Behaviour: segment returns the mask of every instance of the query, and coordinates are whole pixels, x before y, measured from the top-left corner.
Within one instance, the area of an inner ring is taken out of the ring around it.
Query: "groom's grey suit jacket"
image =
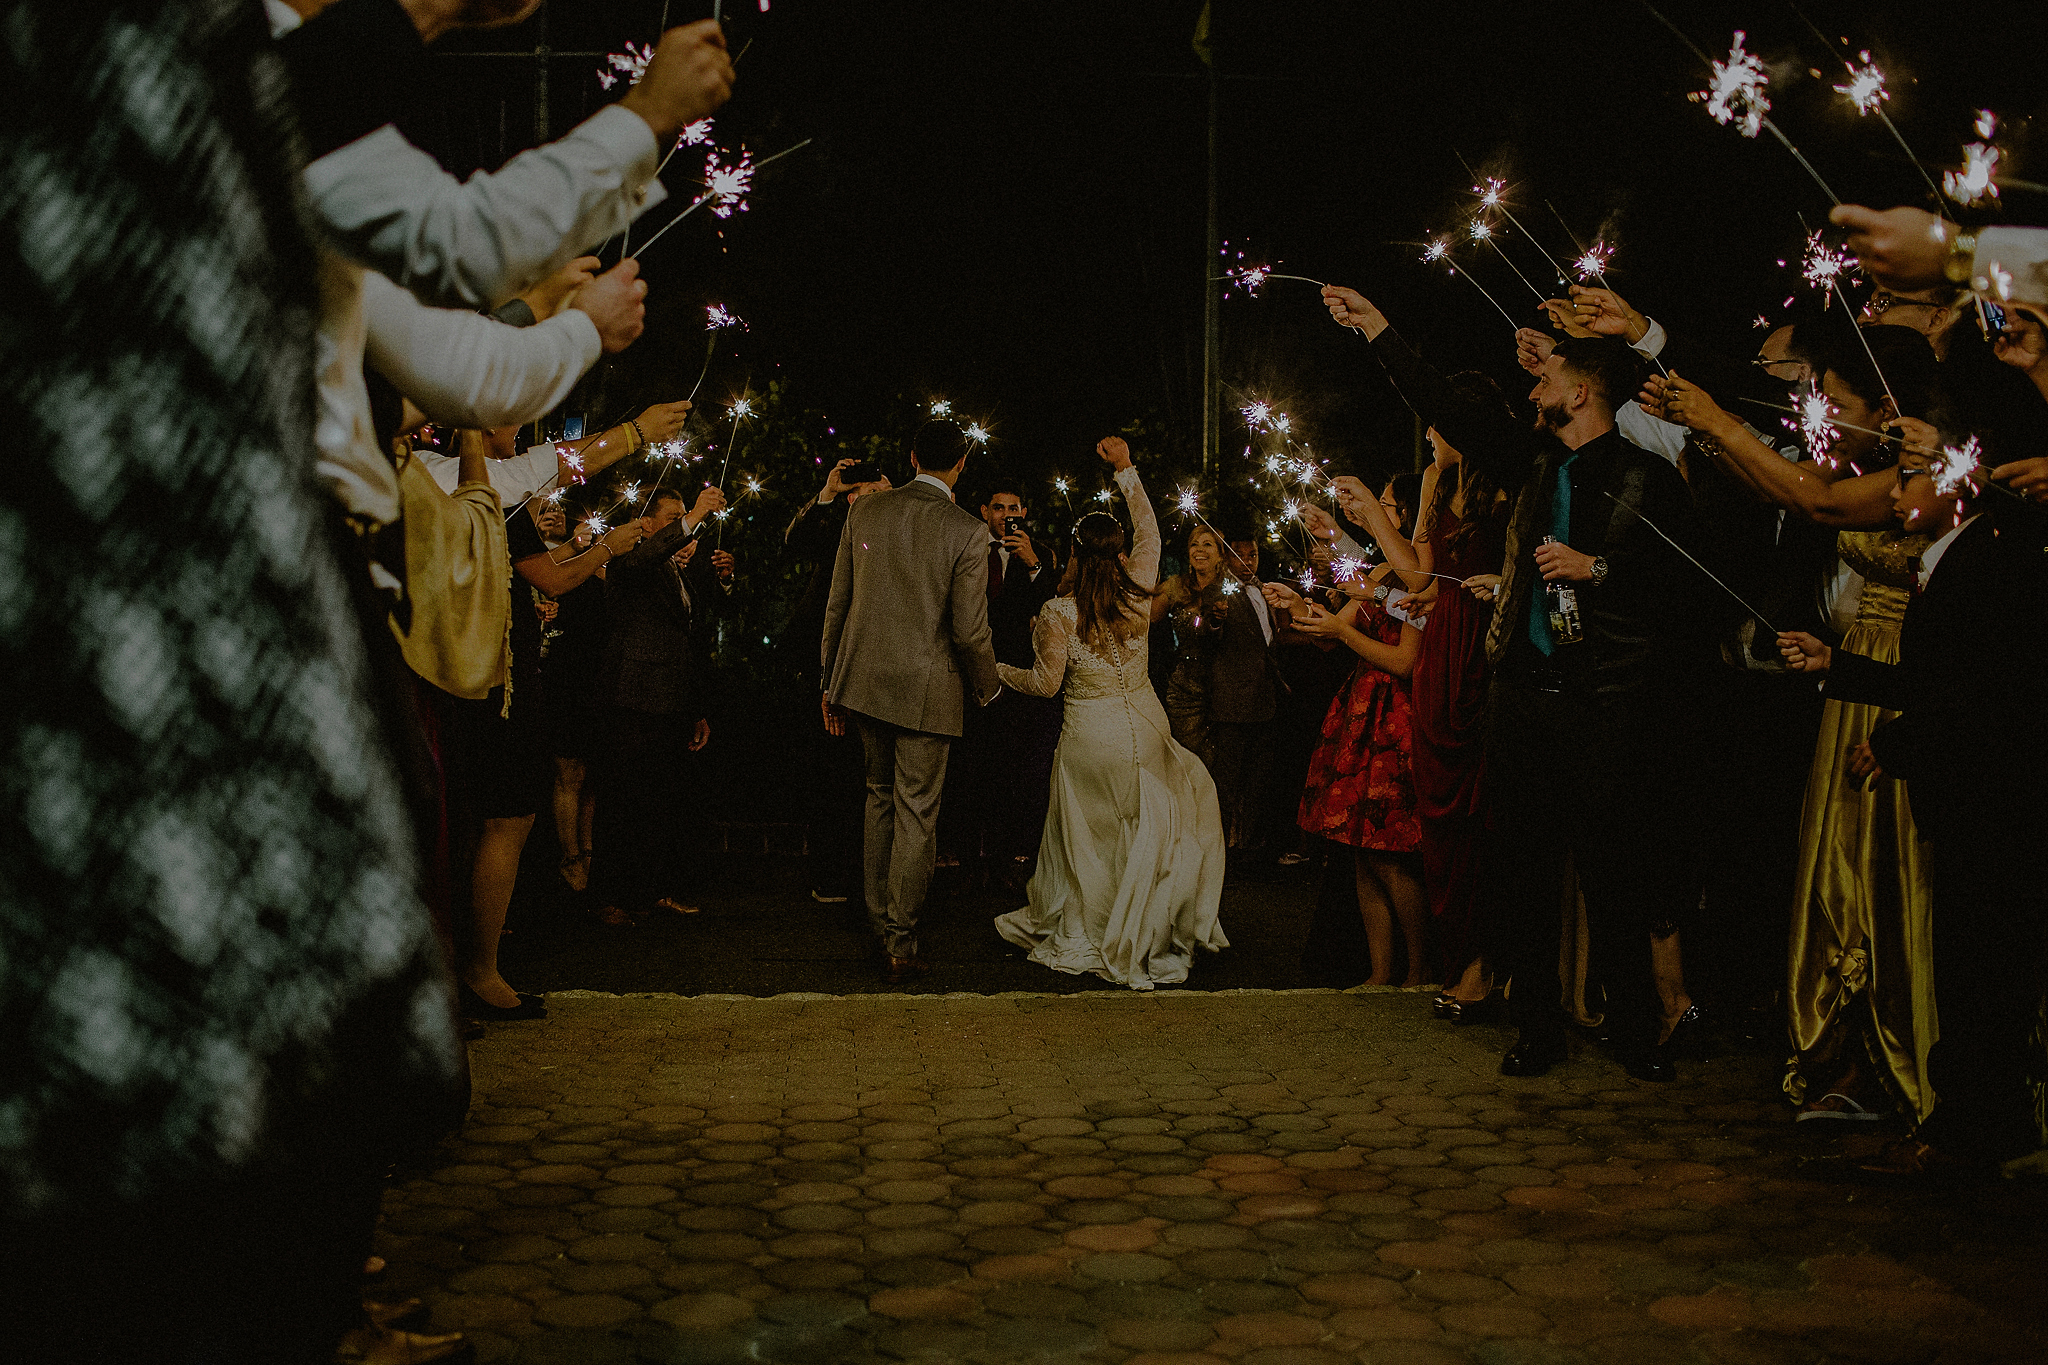
[[[931,484],[914,480],[900,488],[865,494],[851,508],[839,545],[822,640],[822,672],[827,696],[834,704],[906,729],[958,738],[964,711],[963,677],[977,704],[985,704],[1000,691],[987,614],[987,527]]]

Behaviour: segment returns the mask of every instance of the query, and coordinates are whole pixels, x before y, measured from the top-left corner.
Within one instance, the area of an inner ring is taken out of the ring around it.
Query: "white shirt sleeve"
[[[1676,465],[1687,438],[1687,429],[1654,416],[1632,400],[1615,410],[1616,423],[1625,439],[1641,448],[1657,454]]]
[[[2048,229],[2033,227],[1991,227],[1978,231],[1972,264],[1973,288],[1998,301],[2020,303],[2038,307],[2048,306]]]
[[[602,352],[601,338],[587,313],[567,308],[547,321],[525,328],[510,326],[468,310],[430,308],[380,274],[365,271],[362,280],[362,302],[368,326],[366,356],[370,364],[435,422],[458,427],[487,428],[520,424],[544,415],[560,403]]]
[[[459,182],[389,124],[312,162],[304,176],[312,207],[340,251],[431,302],[468,307],[494,307],[626,227],[638,213],[667,197],[654,175],[660,150],[647,123],[616,103],[601,110],[563,138],[516,156],[500,170]]]
[[[1668,333],[1655,319],[1649,319],[1646,331],[1643,337],[1631,344],[1632,349],[1655,360],[1668,343]]]
[[[485,464],[489,482],[507,510],[532,497],[558,473],[554,442],[544,442],[508,459],[486,459]],[[460,459],[423,450],[415,456],[441,489],[451,495],[459,482]]]

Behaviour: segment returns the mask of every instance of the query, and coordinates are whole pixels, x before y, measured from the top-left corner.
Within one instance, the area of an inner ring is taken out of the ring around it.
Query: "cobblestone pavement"
[[[1834,1142],[1791,1125],[1763,1058],[1692,1064],[1674,1086],[1639,1085],[1590,1050],[1541,1081],[1498,1076],[1502,1030],[1439,1025],[1415,993],[1160,993],[1150,996],[552,997],[550,1022],[497,1026],[473,1051],[478,1095],[469,1126],[432,1172],[393,1189],[381,1238],[394,1293],[425,1296],[436,1327],[471,1332],[481,1361],[667,1364],[1088,1361],[1134,1365],[1443,1365],[2048,1361],[2048,1199],[2034,1182],[1946,1192],[1877,1187],[1851,1178]]]

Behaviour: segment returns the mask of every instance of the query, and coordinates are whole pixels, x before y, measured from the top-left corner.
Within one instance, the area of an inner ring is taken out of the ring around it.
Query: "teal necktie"
[[[1553,475],[1554,480],[1548,533],[1561,543],[1570,544],[1571,485],[1568,470],[1578,457],[1576,451],[1561,463]],[[1547,592],[1539,570],[1537,579],[1532,585],[1529,606],[1529,639],[1537,650],[1547,657],[1553,654],[1556,644],[1550,625]]]

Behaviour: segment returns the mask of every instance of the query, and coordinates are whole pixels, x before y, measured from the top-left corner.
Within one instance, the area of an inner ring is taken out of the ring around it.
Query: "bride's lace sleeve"
[[[1115,481],[1125,498],[1133,524],[1133,546],[1129,559],[1129,571],[1134,581],[1149,591],[1157,586],[1162,544],[1157,519],[1136,468],[1132,466],[1118,472]]]
[[[1071,598],[1058,598],[1048,603],[1033,622],[1034,664],[1029,670],[998,663],[999,678],[1005,686],[1027,695],[1050,697],[1058,695],[1064,682],[1074,625],[1068,613],[1061,610],[1063,603],[1071,608]]]

